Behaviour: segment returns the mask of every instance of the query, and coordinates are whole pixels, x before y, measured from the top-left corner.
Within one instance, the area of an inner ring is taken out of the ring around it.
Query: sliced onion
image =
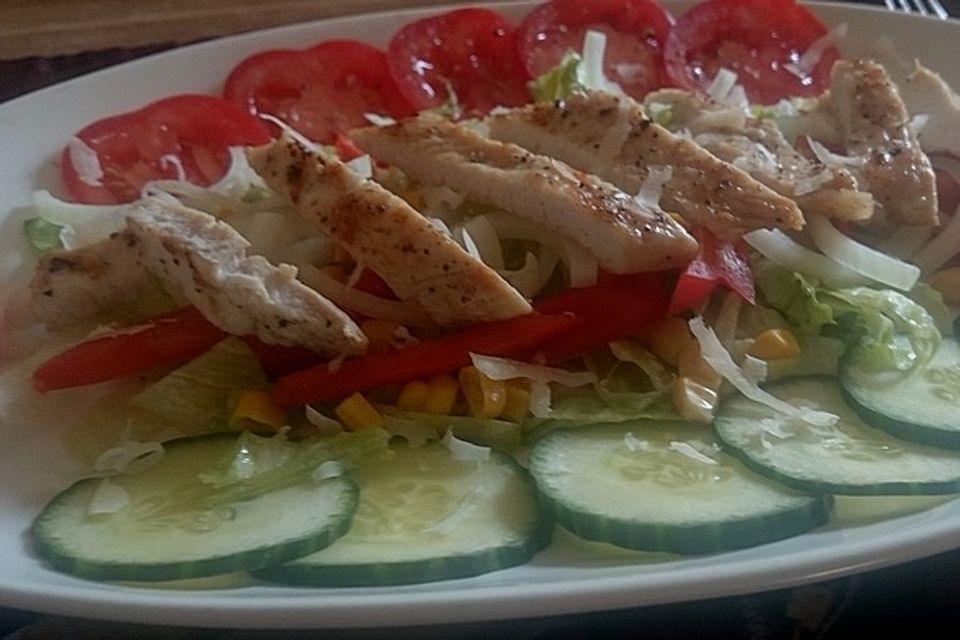
[[[447,428],[442,440],[443,444],[450,452],[454,459],[462,461],[471,461],[482,462],[489,459],[491,451],[490,447],[486,447],[474,444],[458,438],[453,434],[452,429]]]
[[[733,360],[730,354],[723,346],[713,331],[705,325],[702,318],[696,317],[689,321],[689,328],[700,345],[701,355],[714,370],[718,374],[729,382],[745,396],[778,412],[816,426],[830,426],[836,423],[839,417],[830,413],[793,406],[779,399],[762,389],[748,378]]]
[[[141,471],[157,463],[164,456],[164,446],[158,442],[135,442],[131,441],[107,450],[98,456],[93,466],[96,473],[121,473]]]
[[[921,274],[920,268],[878,251],[854,240],[836,229],[829,219],[819,215],[813,214],[808,216],[811,234],[815,244],[824,254],[853,271],[875,281],[903,291],[909,291],[917,282]]]
[[[269,122],[280,128],[283,134],[291,138],[305,148],[326,157],[329,155],[322,145],[314,142],[306,137],[290,125],[278,117],[268,114],[259,114],[260,118]]]
[[[960,251],[960,207],[958,207],[948,223],[928,244],[911,256],[911,260],[928,274],[937,270],[945,264]],[[931,162],[935,168],[946,173],[960,184],[960,161],[954,158],[942,156],[931,156]]]
[[[51,222],[62,226],[61,239],[66,249],[71,249],[95,243],[107,238],[113,233],[123,228],[129,205],[89,205],[72,203],[60,200],[44,189],[32,193],[33,205],[38,215]]]
[[[410,303],[388,300],[349,287],[311,265],[305,265],[300,272],[301,280],[338,306],[371,318],[391,320],[404,325],[418,327],[436,326],[423,309]]]
[[[814,277],[834,287],[841,288],[862,284],[864,280],[861,276],[826,256],[815,252],[794,241],[782,231],[775,229],[758,229],[743,235],[744,240],[752,247],[775,263],[789,270]]]
[[[485,215],[478,215],[464,223],[463,228],[468,232],[475,242],[483,262],[494,269],[503,269],[505,265],[501,244],[496,230]]]

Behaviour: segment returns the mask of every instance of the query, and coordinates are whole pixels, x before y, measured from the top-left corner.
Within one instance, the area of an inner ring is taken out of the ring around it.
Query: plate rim
[[[768,558],[756,558],[731,564],[663,568],[656,564],[653,572],[588,578],[579,582],[547,583],[471,584],[470,579],[445,582],[442,590],[410,588],[338,589],[271,588],[271,594],[257,599],[263,606],[250,608],[251,598],[237,596],[235,590],[177,591],[110,585],[64,576],[68,584],[16,584],[0,575],[0,605],[34,611],[122,622],[202,627],[299,628],[365,628],[505,620],[685,602],[787,588],[904,563],[960,547],[960,516],[955,515],[917,531],[909,529],[860,542],[856,547],[809,548],[786,555],[790,562],[773,562]],[[162,57],[203,55],[205,51],[294,31],[397,20],[410,20],[465,6],[458,4],[392,10],[283,25],[182,46],[96,71],[0,103],[0,117],[26,104],[113,74],[126,74],[131,67],[149,66]],[[810,7],[838,9],[854,15],[888,13],[883,7],[812,1]],[[506,11],[532,6],[537,2],[475,3]],[[665,0],[664,4],[683,7],[695,2]],[[926,514],[946,507],[955,501],[920,512]],[[897,16],[897,20],[931,18]],[[288,593],[273,596],[274,590]]]

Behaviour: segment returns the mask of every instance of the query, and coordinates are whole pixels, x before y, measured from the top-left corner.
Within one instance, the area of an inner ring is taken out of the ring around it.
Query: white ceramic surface
[[[475,578],[401,588],[305,589],[254,585],[228,589],[212,586],[190,591],[97,584],[60,574],[45,567],[30,550],[25,533],[34,515],[54,492],[48,479],[69,465],[57,424],[31,420],[29,424],[0,424],[0,605],[62,614],[146,623],[238,627],[363,627],[516,618],[673,602],[786,587],[902,562],[960,546],[960,500],[905,499],[882,504],[862,499],[844,501],[850,515],[810,534],[738,552],[683,559],[603,550],[560,536],[558,542],[527,565]],[[330,37],[358,38],[381,46],[397,27],[431,11],[407,11],[299,25],[214,41],[169,52],[76,79],[0,105],[0,283],[0,300],[15,289],[25,273],[20,225],[33,188],[56,188],[55,158],[69,136],[88,122],[175,93],[216,91],[232,66],[250,53],[269,48],[305,46]],[[816,5],[829,24],[850,23],[848,50],[862,49],[886,33],[907,56],[918,56],[960,87],[960,67],[939,61],[935,51],[957,53],[960,24],[893,15],[875,8]],[[515,18],[522,15],[528,3],[508,3],[498,7]],[[914,509],[906,515],[870,517],[865,511]]]

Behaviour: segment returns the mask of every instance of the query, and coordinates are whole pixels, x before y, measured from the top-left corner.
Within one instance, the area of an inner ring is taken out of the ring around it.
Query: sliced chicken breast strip
[[[715,234],[726,236],[737,235],[755,228],[783,228],[795,230],[802,228],[804,221],[797,205],[759,182],[742,170],[718,158],[692,141],[676,135],[648,118],[640,104],[628,97],[620,97],[600,91],[552,103],[540,103],[492,116],[489,121],[491,138],[517,144],[536,153],[556,158],[578,169],[596,174],[629,193],[637,193],[650,174],[651,168],[671,167],[670,179],[664,184],[660,204],[666,210],[678,213],[688,223],[705,227]]]
[[[48,327],[56,330],[65,329],[95,317],[102,310],[112,305],[134,300],[143,289],[150,277],[143,263],[142,249],[137,238],[127,231],[114,233],[110,238],[94,244],[71,250],[56,250],[41,255],[30,284],[31,300],[34,313]]]
[[[46,323],[56,326],[62,317],[90,317],[111,304],[133,297],[151,275],[199,308],[206,318],[226,332],[236,335],[255,335],[269,344],[305,346],[320,353],[336,356],[363,352],[368,341],[352,319],[320,294],[296,280],[296,269],[289,265],[274,266],[261,256],[247,256],[248,242],[229,225],[203,212],[156,201],[144,201],[131,207],[125,230],[100,243],[71,251],[54,252],[42,259],[32,285],[37,312]]]
[[[385,127],[374,127],[353,131],[351,136],[358,146],[375,157],[396,166],[415,179],[429,185],[445,185],[472,201],[492,205],[573,239],[595,256],[602,267],[614,273],[628,273],[669,268],[686,264],[697,251],[696,241],[674,220],[662,210],[641,205],[633,197],[595,176],[574,169],[559,161],[532,153],[518,146],[491,140],[451,122],[421,117]]]
[[[893,222],[911,225],[938,225],[935,176],[928,157],[922,150],[909,121],[908,113],[896,87],[880,64],[873,61],[859,60],[855,61],[838,61],[832,69],[830,94],[824,99],[839,124],[848,154],[866,157],[861,173],[868,189],[882,208],[886,218]]]
[[[377,273],[402,300],[415,302],[440,324],[460,324],[502,320],[530,313],[532,308],[522,295],[492,269],[466,252],[463,248],[403,200],[371,180],[364,179],[337,160],[324,158],[308,150],[289,137],[283,137],[275,143],[250,151],[250,163],[272,189],[290,198],[299,213],[340,244],[356,261]]]
[[[795,201],[802,211],[840,220],[852,221],[869,219],[874,213],[874,202],[869,194],[861,192],[853,175],[845,168],[828,166],[801,155],[787,140],[773,122],[748,115],[741,110],[683,90],[665,89],[648,94],[644,103],[651,109],[668,109],[671,129],[688,131],[694,142],[722,160],[733,165],[776,192]]]

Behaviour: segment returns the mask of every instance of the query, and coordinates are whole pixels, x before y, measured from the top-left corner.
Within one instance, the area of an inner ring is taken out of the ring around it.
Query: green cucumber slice
[[[628,423],[559,430],[544,437],[531,452],[530,471],[558,523],[578,536],[632,549],[697,554],[747,547],[799,534],[825,523],[829,516],[830,496],[809,496],[783,487],[744,468],[738,461],[720,451],[709,428],[664,421],[636,421]]]
[[[378,459],[370,461],[351,472],[360,487],[360,502],[350,531],[329,548],[283,565],[270,567],[254,573],[258,577],[272,581],[303,585],[342,586],[372,586],[410,584],[472,576],[524,563],[548,543],[550,527],[540,513],[535,489],[527,473],[507,455],[492,451],[487,461],[459,461],[443,445],[431,444],[417,448],[395,447]]]
[[[95,580],[159,581],[192,578],[255,569],[306,555],[331,543],[347,530],[358,500],[356,485],[346,477],[307,482],[268,492],[251,499],[209,508],[200,501],[210,490],[196,478],[234,453],[235,433],[178,440],[165,444],[165,455],[158,463],[139,473],[112,477],[109,481],[120,486],[128,501],[125,507],[110,513],[88,514],[90,503],[102,480],[84,479],[55,496],[33,523],[31,533],[36,551],[59,570]]]
[[[929,363],[915,368],[906,374],[869,374],[848,363],[841,368],[841,382],[845,396],[851,406],[866,422],[899,438],[936,446],[960,449],[960,345],[954,338],[945,338]]]
[[[818,377],[786,380],[766,387],[769,392],[789,404],[831,412],[840,418],[834,426],[820,427],[787,417],[764,405],[737,395],[721,405],[714,423],[715,430],[724,447],[754,470],[800,490],[851,495],[887,495],[942,494],[960,492],[960,453],[899,440],[865,423],[844,401],[839,383],[835,379]]]

